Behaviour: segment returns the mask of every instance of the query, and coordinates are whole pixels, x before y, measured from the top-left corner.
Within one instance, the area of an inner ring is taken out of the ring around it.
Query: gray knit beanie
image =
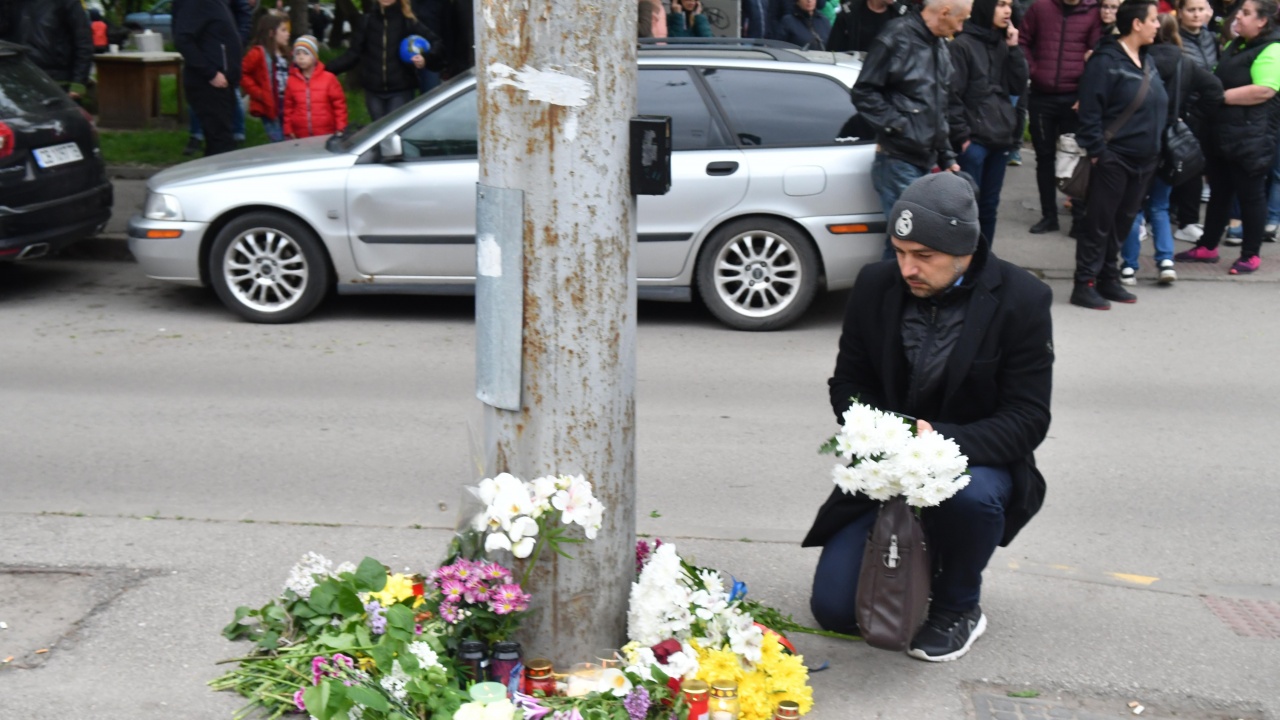
[[[906,188],[893,207],[889,220],[891,235],[899,239],[916,242],[949,255],[962,256],[975,253],[980,233],[975,191],[971,180],[951,172],[940,172],[922,176]]]

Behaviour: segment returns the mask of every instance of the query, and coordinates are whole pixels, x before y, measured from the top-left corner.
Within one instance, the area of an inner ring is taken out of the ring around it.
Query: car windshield
[[[420,113],[422,105],[438,95],[451,92],[458,84],[466,81],[473,76],[473,71],[467,71],[453,78],[420,97],[362,128],[348,134],[338,135],[326,147],[333,152],[345,153],[360,145],[370,138],[382,135],[386,129],[404,124],[407,119]]]
[[[0,55],[0,117],[14,117],[26,114],[37,114],[45,112],[50,107],[62,104],[66,96],[56,84],[21,55]]]

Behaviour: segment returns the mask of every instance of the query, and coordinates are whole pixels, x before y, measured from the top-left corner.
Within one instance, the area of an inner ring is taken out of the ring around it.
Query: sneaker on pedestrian
[[[1097,292],[1094,282],[1076,282],[1069,300],[1071,304],[1090,309],[1099,310],[1110,310],[1110,303]]]
[[[1277,242],[1277,230],[1280,229],[1280,224],[1272,223],[1265,224],[1263,239],[1266,242]]]
[[[1222,243],[1227,246],[1240,246],[1243,242],[1243,234],[1242,225],[1233,225],[1228,227]]]
[[[931,611],[927,620],[911,643],[907,653],[911,657],[931,662],[949,662],[964,656],[970,649],[975,641],[984,634],[987,627],[987,621],[979,606],[975,606],[972,610],[961,613],[943,610]]]
[[[1121,269],[1120,282],[1125,285],[1132,286],[1137,284],[1136,275],[1136,268],[1125,267]]]
[[[1022,166],[1022,160],[1020,148],[1015,148],[1010,154],[1008,162],[1008,166]]]
[[[1059,223],[1056,217],[1044,217],[1030,228],[1030,233],[1035,234],[1042,234],[1059,231],[1060,227]]]
[[[1228,273],[1232,275],[1250,274],[1258,270],[1260,266],[1260,256],[1255,255],[1248,258],[1242,258],[1233,263]]]
[[[1150,236],[1150,231],[1147,224],[1144,222],[1139,225],[1139,243],[1146,242]]]
[[[1174,261],[1170,259],[1166,259],[1159,262],[1158,283],[1164,285],[1171,284],[1177,280],[1177,275],[1174,266]]]
[[[1174,260],[1178,262],[1189,262],[1218,263],[1220,258],[1217,250],[1197,245],[1189,250],[1178,253],[1174,256]]]
[[[1203,235],[1203,226],[1199,224],[1189,224],[1178,229],[1174,234],[1175,240],[1187,242],[1197,242]]]
[[[1137,296],[1125,290],[1121,283],[1116,280],[1103,280],[1097,283],[1096,289],[1099,295],[1109,301],[1127,304],[1133,304],[1137,302]]]
[[[1206,184],[1202,187],[1201,198],[1201,203],[1209,203],[1211,195],[1211,190],[1210,185]]]

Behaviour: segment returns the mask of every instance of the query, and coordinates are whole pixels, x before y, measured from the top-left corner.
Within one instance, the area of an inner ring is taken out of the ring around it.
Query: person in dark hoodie
[[[1086,200],[1086,227],[1077,237],[1075,281],[1070,303],[1094,310],[1109,310],[1111,301],[1133,304],[1138,299],[1121,285],[1117,263],[1119,248],[1141,206],[1158,159],[1162,131],[1167,121],[1169,100],[1153,59],[1142,50],[1153,42],[1159,29],[1158,10],[1154,0],[1127,0],[1117,12],[1118,37],[1105,37],[1087,62],[1079,87],[1079,128],[1075,136],[1092,164]]]
[[[353,35],[347,51],[328,65],[328,70],[337,76],[360,65],[360,83],[364,90],[367,109],[372,120],[377,120],[409,102],[419,85],[417,71],[431,65],[437,65],[442,51],[439,36],[416,19],[407,0],[376,0],[365,13],[361,26]],[[405,63],[400,56],[400,44],[412,34],[426,38],[432,47],[426,56],[414,55],[412,63]]]
[[[1224,86],[1224,104],[1218,111],[1212,123],[1213,141],[1209,145],[1207,173],[1211,190],[1203,234],[1195,247],[1175,256],[1176,261],[1217,263],[1219,259],[1217,247],[1227,224],[1232,197],[1238,199],[1243,223],[1243,242],[1240,259],[1228,270],[1232,274],[1250,274],[1260,267],[1260,252],[1267,212],[1266,181],[1277,150],[1277,137],[1280,133],[1280,36],[1276,28],[1277,0],[1243,0],[1233,20],[1234,39],[1225,47],[1215,73]]]
[[[183,57],[183,78],[188,102],[193,112],[199,119],[204,135],[206,156],[234,150],[236,146],[233,130],[237,102],[235,89],[241,82],[242,47],[240,31],[231,7],[225,2],[209,2],[205,0],[175,0],[172,9],[174,44]]]
[[[1012,0],[974,0],[971,16],[949,48],[954,68],[951,86],[950,130],[953,146],[959,150],[958,165],[978,183],[978,203],[981,232],[989,243],[993,243],[999,199],[1011,150],[1020,142],[1018,116],[1010,97],[1023,92],[1028,80],[1028,67],[1018,42],[1018,30],[1011,24]]]
[[[1177,20],[1170,15],[1160,15],[1160,29],[1155,42],[1146,53],[1154,62],[1169,96],[1167,125],[1172,125],[1178,118],[1190,119],[1213,113],[1223,100],[1222,85],[1212,73],[1197,65],[1189,55],[1183,54]],[[1149,219],[1159,283],[1165,285],[1175,282],[1177,278],[1174,266],[1174,241],[1170,211],[1171,186],[1158,175],[1152,178],[1143,212],[1138,215],[1121,248],[1121,284],[1136,285],[1142,222]],[[1199,123],[1188,119],[1188,126]]]
[[[1078,99],[1078,88],[1087,58],[1102,36],[1102,20],[1095,0],[1035,0],[1019,25],[1019,42],[1026,55],[1030,73],[1030,92],[1028,103],[1031,136],[1036,159],[1036,179],[1041,207],[1041,218],[1029,231],[1035,234],[1059,231],[1055,172],[1056,144],[1060,135],[1075,131],[1079,120],[1074,106]],[[1080,217],[1082,210],[1073,205],[1073,234],[1078,235],[1083,226]]]
[[[816,12],[817,0],[796,0],[794,10],[782,18],[779,39],[796,45],[804,49],[817,50],[826,50],[826,43],[832,27],[825,17]]]
[[[842,4],[833,24],[826,48],[833,52],[866,52],[884,25],[908,11],[907,4],[893,0],[849,0]]]

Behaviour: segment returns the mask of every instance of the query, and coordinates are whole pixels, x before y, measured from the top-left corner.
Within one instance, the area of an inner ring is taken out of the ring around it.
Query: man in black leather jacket
[[[66,89],[73,98],[79,98],[85,91],[91,67],[93,52],[92,35],[87,13],[79,0],[10,0],[2,5],[7,20],[0,23],[0,40],[6,40],[27,46],[30,50],[29,56],[32,61]]]
[[[840,423],[853,398],[876,409],[916,417],[918,432],[935,431],[955,441],[968,460],[970,484],[937,506],[923,509],[922,518],[931,544],[940,552],[940,571],[933,577],[929,619],[909,646],[908,655],[927,661],[951,661],[966,653],[988,624],[979,603],[983,571],[998,545],[1007,545],[1041,506],[1046,486],[1031,453],[1045,439],[1050,422],[1053,353],[1050,288],[1031,274],[995,256],[979,231],[977,204],[971,184],[960,175],[939,172],[921,178],[904,191],[889,217],[897,260],[864,266],[850,294],[835,369],[829,383],[831,405]],[[811,609],[822,628],[857,634],[854,608],[863,551],[879,505],[863,493],[851,495],[837,487],[821,508],[802,546],[823,546],[814,579]]]
[[[877,144],[872,170],[872,182],[880,198],[884,214],[888,217],[901,192],[916,179],[928,173],[935,164],[946,170],[959,170],[949,141],[948,110],[948,89],[953,68],[945,40],[960,30],[971,12],[972,0],[927,0],[919,14],[909,13],[887,24],[872,43],[852,92],[852,101],[863,118],[874,128]],[[884,259],[893,257],[892,247],[886,235]]]
[[[184,61],[183,78],[189,104],[201,123],[205,138],[205,155],[212,155],[236,149],[233,127],[237,103],[235,91],[240,82],[243,51],[239,25],[232,5],[226,2],[203,0],[176,0],[172,6],[174,42]]]

